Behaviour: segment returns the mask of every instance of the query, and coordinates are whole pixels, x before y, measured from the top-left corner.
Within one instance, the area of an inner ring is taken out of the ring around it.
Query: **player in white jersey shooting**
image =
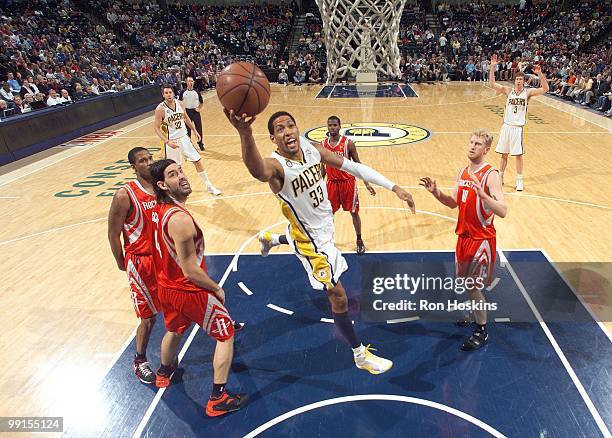
[[[183,105],[179,100],[175,98],[173,87],[169,84],[162,85],[162,94],[165,100],[158,105],[155,111],[155,118],[154,125],[156,134],[165,144],[167,158],[171,159],[180,165],[183,156],[194,164],[196,171],[204,183],[208,191],[214,195],[220,195],[222,192],[211,183],[206,172],[203,167],[201,157],[193,145],[187,133],[187,126],[195,132],[199,143],[201,140],[201,136],[197,131],[192,121],[187,114]],[[166,124],[168,131],[166,135],[162,130],[162,123]]]
[[[524,75],[521,71],[516,73],[513,88],[500,85],[495,80],[495,72],[498,61],[497,55],[494,54],[491,59],[489,83],[492,88],[499,93],[507,96],[504,114],[504,124],[501,129],[496,149],[502,156],[499,169],[503,185],[503,177],[507,164],[509,154],[516,156],[517,177],[516,186],[517,191],[523,191],[523,161],[524,147],[523,132],[526,121],[527,107],[529,99],[534,96],[543,95],[548,92],[549,88],[548,82],[539,65],[534,65],[533,71],[540,77],[540,88],[533,88],[528,90],[524,88]]]
[[[251,127],[256,117],[248,119],[246,115],[238,116],[225,110],[226,115],[240,135],[243,161],[253,177],[263,182],[267,182],[281,204],[283,214],[289,222],[287,236],[277,236],[262,248],[262,255],[266,255],[270,248],[281,243],[289,244],[302,263],[307,273],[312,287],[326,292],[332,310],[334,322],[339,331],[352,347],[356,366],[373,374],[384,373],[392,367],[392,361],[374,355],[359,340],[348,314],[348,299],[339,277],[349,268],[341,253],[334,245],[334,226],[332,209],[321,167],[326,164],[347,172],[362,180],[379,185],[392,191],[409,206],[410,210],[415,214],[415,206],[411,195],[379,173],[365,165],[348,160],[326,149],[322,145],[314,146],[301,136],[293,115],[283,111],[273,114],[268,121],[270,140],[278,147],[270,158],[262,158],[256,146]]]

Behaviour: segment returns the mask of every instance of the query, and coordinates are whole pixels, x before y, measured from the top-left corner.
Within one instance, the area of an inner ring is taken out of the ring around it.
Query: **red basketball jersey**
[[[175,203],[170,204],[159,204],[153,214],[153,221],[155,228],[154,239],[155,237],[155,248],[153,256],[157,273],[157,279],[159,285],[168,289],[190,292],[200,292],[204,290],[200,287],[186,278],[178,262],[178,258],[176,248],[173,240],[168,233],[168,224],[171,216],[179,212],[185,212],[192,220],[196,229],[196,235],[194,239],[197,261],[201,268],[206,272],[206,266],[204,258],[204,244],[203,233],[189,212],[185,208]]]
[[[469,237],[475,240],[480,240],[495,237],[496,233],[493,223],[494,215],[491,210],[486,209],[482,201],[473,187],[473,184],[468,172],[469,164],[459,174],[457,182],[457,197],[456,201],[458,205],[459,211],[456,230],[456,234],[463,237]],[[474,174],[484,187],[487,194],[486,182],[491,172],[497,172],[490,164],[484,163]]]
[[[323,146],[334,153],[343,157],[348,160],[349,159],[348,146],[349,139],[344,136],[340,136],[338,143],[334,146],[330,145],[329,137],[326,137],[323,142]],[[330,166],[326,164],[326,173],[328,180],[333,181],[341,181],[350,180],[354,179],[354,176],[348,173]]]
[[[156,205],[156,200],[154,196],[146,191],[137,179],[126,183],[123,187],[129,195],[132,208],[130,214],[127,218],[123,226],[124,252],[137,255],[150,255],[152,250],[152,226],[151,222],[152,212]]]

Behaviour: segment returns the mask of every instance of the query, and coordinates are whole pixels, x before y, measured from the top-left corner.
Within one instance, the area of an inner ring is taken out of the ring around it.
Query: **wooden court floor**
[[[106,217],[112,194],[133,173],[125,163],[128,150],[135,146],[160,147],[152,128],[153,114],[149,113],[105,130],[109,136],[57,148],[0,169],[0,242],[2,274],[0,309],[3,332],[1,338],[0,416],[57,415],[96,408],[86,394],[104,374],[137,325],[124,273],[117,270],[106,239]],[[453,250],[455,242],[454,221],[457,212],[445,208],[417,184],[420,176],[434,177],[441,187],[451,187],[459,169],[467,163],[466,149],[470,131],[481,126],[497,134],[501,126],[504,100],[484,84],[415,85],[418,99],[314,99],[320,87],[273,87],[271,104],[253,125],[261,152],[266,156],[274,150],[265,126],[270,113],[282,109],[294,113],[301,131],[325,125],[328,115],[336,114],[345,123],[380,123],[403,124],[426,129],[432,134],[426,139],[405,145],[359,148],[360,159],[412,191],[419,212],[412,217],[392,194],[380,189],[375,198],[360,190],[364,241],[370,250]],[[514,192],[515,163],[511,159],[504,188],[509,206],[509,216],[496,222],[499,248],[505,249],[542,248],[554,262],[612,262],[612,145],[612,121],[542,96],[529,104],[530,120],[526,129],[525,192]],[[206,151],[202,154],[212,182],[225,193],[214,199],[205,190],[191,165],[185,166],[194,190],[188,205],[205,232],[207,253],[257,252],[257,245],[248,239],[267,226],[281,232],[284,228],[282,213],[266,185],[253,180],[241,162],[239,139],[225,118],[214,94],[208,93],[203,117]],[[610,286],[598,286],[600,293],[592,292],[594,280],[577,276],[571,280],[593,312],[601,314],[611,306]],[[354,233],[349,214],[336,215],[337,244],[342,250],[353,251]],[[497,166],[500,158],[491,150],[488,160]]]

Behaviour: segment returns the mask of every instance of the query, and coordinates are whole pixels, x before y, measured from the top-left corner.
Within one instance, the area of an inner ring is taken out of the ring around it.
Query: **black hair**
[[[135,165],[136,154],[143,151],[148,152],[148,149],[147,149],[143,147],[135,147],[129,151],[128,154],[128,160],[131,165]]]
[[[164,181],[164,174],[167,167],[172,164],[175,164],[175,161],[170,159],[163,159],[155,161],[150,167],[150,171],[152,178],[152,182],[156,198],[158,204],[166,204],[174,202],[166,190],[164,190],[158,186],[158,182]]]
[[[296,123],[295,118],[289,113],[285,111],[278,111],[271,115],[268,121],[268,130],[271,135],[273,135],[274,131],[273,122],[278,118],[282,116],[287,116],[295,123]]]
[[[341,122],[338,116],[333,115],[329,117],[328,118],[328,123],[331,120],[336,120],[338,123],[338,125],[341,125]]]

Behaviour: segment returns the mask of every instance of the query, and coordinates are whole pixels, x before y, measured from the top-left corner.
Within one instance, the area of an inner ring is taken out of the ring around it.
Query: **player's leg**
[[[209,179],[207,173],[204,169],[201,157],[191,142],[189,138],[183,137],[179,139],[181,146],[181,150],[186,159],[194,164],[196,171],[202,180],[208,191],[215,196],[223,194],[220,190],[215,187]]]
[[[178,311],[185,296],[184,293],[159,287],[158,290],[158,297],[164,319],[164,324],[167,332],[162,339],[160,355],[160,366],[157,372],[156,381],[156,386],[160,388],[169,386],[172,376],[178,365],[177,351],[183,334],[192,322]]]
[[[516,167],[517,171],[516,188],[517,191],[523,191],[524,188],[523,183],[523,165],[524,143],[524,136],[523,127],[516,127],[512,144],[511,149],[511,153],[516,156]]]
[[[495,151],[501,155],[499,170],[503,186],[503,179],[508,160],[508,156],[510,152],[510,138],[509,125],[503,124],[501,128],[497,145]]]
[[[133,369],[136,376],[142,383],[152,384],[155,380],[155,375],[149,362],[146,355],[149,339],[156,319],[156,315],[160,307],[157,297],[157,288],[153,264],[152,257],[148,256],[140,256],[127,253],[126,256],[126,270],[128,275],[134,309],[140,320],[136,333],[136,351],[133,363]]]
[[[352,220],[356,235],[356,249],[357,255],[363,255],[366,249],[361,234],[361,219],[359,213],[359,200],[356,182],[357,180],[353,179],[342,183],[342,187],[341,192],[342,192],[341,199],[343,209],[350,212],[352,217]]]
[[[362,239],[361,230],[361,220],[360,216],[358,212],[351,212],[352,220],[353,224],[356,234],[356,251],[357,255],[363,255],[366,250],[364,243]]]
[[[273,247],[278,246],[283,244],[285,245],[289,244],[288,240],[286,235],[270,233],[271,232],[260,232],[258,238],[260,245],[260,252],[263,257],[267,257],[270,251]]]

